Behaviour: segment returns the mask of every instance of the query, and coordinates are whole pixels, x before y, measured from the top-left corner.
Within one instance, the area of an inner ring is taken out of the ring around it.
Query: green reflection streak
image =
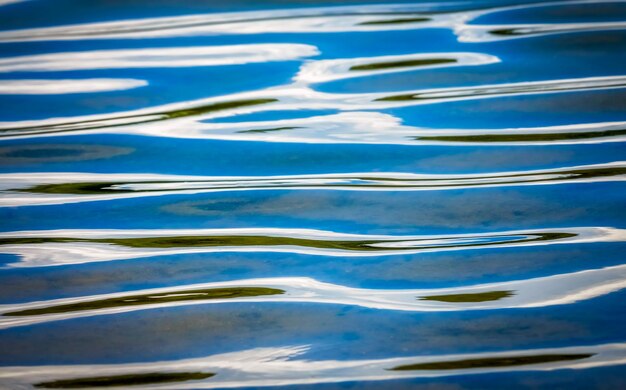
[[[588,358],[596,354],[544,354],[546,355],[524,356],[516,356],[470,359],[454,361],[432,362],[398,366],[391,369],[395,371],[414,370],[445,370],[462,369],[485,368],[492,368],[516,366],[547,363],[562,361],[576,360]]]
[[[242,107],[266,104],[279,101],[271,97],[261,99],[252,99],[231,101],[215,103],[183,109],[153,112],[142,114],[121,116],[99,119],[69,122],[38,126],[29,126],[13,128],[6,128],[0,129],[0,136],[7,136],[19,135],[23,135],[54,132],[57,133],[64,132],[116,127],[156,122],[184,117],[200,115],[218,111]],[[107,124],[107,122],[114,121],[124,119],[131,119],[123,123],[115,124]]]
[[[420,300],[425,300],[445,302],[456,303],[466,303],[494,301],[513,296],[514,295],[513,291],[510,290],[506,291],[495,291],[480,293],[458,294],[440,295],[426,296],[418,298]]]
[[[298,129],[302,127],[277,127],[275,128],[259,129],[245,130],[237,131],[237,133],[264,133],[280,131],[287,130]]]
[[[626,129],[615,130],[584,132],[554,133],[538,133],[534,134],[530,133],[520,134],[490,134],[468,135],[458,135],[426,136],[416,137],[415,140],[434,141],[461,142],[474,142],[478,143],[495,142],[525,142],[569,140],[598,138],[611,137],[626,135]]]
[[[259,287],[225,287],[223,288],[216,288],[167,292],[138,295],[132,295],[120,297],[52,306],[8,312],[3,314],[3,316],[31,316],[103,309],[119,307],[138,306],[163,303],[220,299],[226,299],[285,294],[284,290],[271,288]]]
[[[281,246],[289,246],[356,251],[375,251],[437,249],[442,248],[483,246],[511,243],[523,243],[541,241],[548,241],[575,237],[578,234],[557,232],[541,233],[530,233],[507,235],[502,234],[486,236],[460,237],[461,240],[477,239],[482,241],[471,243],[458,243],[455,237],[446,238],[442,236],[440,245],[419,245],[397,248],[379,247],[373,246],[380,243],[403,243],[407,241],[416,242],[433,240],[429,238],[411,239],[410,237],[398,239],[378,240],[331,240],[298,238],[275,236],[254,236],[250,235],[232,236],[227,235],[203,236],[177,236],[126,238],[99,238],[95,239],[62,237],[18,237],[0,238],[0,246],[5,245],[39,244],[44,243],[70,243],[81,242],[111,244],[133,248],[177,248],[200,247],[227,247],[250,246],[262,247]],[[498,240],[493,241],[489,239],[507,238],[511,239],[506,241]],[[520,239],[519,236],[529,236]]]
[[[248,179],[232,180],[233,185],[214,185],[213,182],[221,182],[218,178],[211,180],[186,180],[185,183],[206,183],[206,186],[198,186],[188,189],[193,190],[215,190],[247,188],[259,189],[266,188],[294,188],[314,186],[328,188],[343,187],[384,188],[427,188],[450,187],[475,187],[524,183],[537,183],[570,180],[576,180],[617,176],[626,174],[626,167],[617,167],[593,168],[531,172],[515,174],[482,176],[470,177],[466,176],[437,178],[415,178],[353,177],[324,178],[330,182],[323,184],[309,184],[304,179],[302,183],[260,183],[256,184],[254,179]],[[139,193],[173,191],[184,191],[186,188],[170,189],[165,188],[147,189],[125,189],[119,186],[138,184],[156,184],[179,183],[183,181],[139,181],[135,182],[83,182],[71,183],[43,184],[23,189],[12,189],[11,191],[31,193],[80,195],[100,195],[122,193]],[[444,137],[422,137],[418,139],[443,140]],[[448,136],[454,141],[460,141],[472,136],[454,138],[454,136]],[[486,179],[475,183],[467,181],[473,179]],[[333,183],[332,180],[345,181],[346,179],[352,182],[343,182]],[[553,175],[553,177],[536,177],[542,175]],[[384,184],[386,181],[398,184]],[[424,182],[429,184],[420,184]]]
[[[34,387],[56,389],[68,389],[94,387],[135,386],[162,383],[180,382],[192,380],[200,380],[209,378],[216,375],[212,373],[192,372],[184,373],[160,373],[155,373],[135,374],[95,377],[91,377],[44,382],[33,385]]]
[[[359,25],[377,25],[398,24],[408,23],[423,22],[427,22],[433,19],[426,17],[415,17],[413,18],[406,18],[388,19],[378,20],[363,22],[359,23]]]
[[[360,71],[377,70],[394,68],[403,67],[411,67],[433,65],[449,63],[454,63],[459,62],[455,59],[447,58],[433,58],[431,59],[420,59],[401,61],[388,62],[384,62],[352,66],[349,70],[354,71]]]
[[[492,97],[504,96],[513,94],[536,93],[549,93],[565,91],[578,91],[599,89],[606,88],[620,88],[626,86],[626,82],[605,85],[600,82],[596,85],[579,85],[575,82],[570,81],[566,81],[561,83],[537,83],[533,85],[518,85],[490,86],[460,89],[438,90],[421,93],[404,94],[388,96],[375,99],[373,101],[389,101],[393,102],[412,101],[444,100],[468,98],[485,96]]]

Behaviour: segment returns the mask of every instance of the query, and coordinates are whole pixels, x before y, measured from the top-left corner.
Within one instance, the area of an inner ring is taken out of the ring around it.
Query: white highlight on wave
[[[163,123],[154,123],[122,128],[118,130],[113,128],[96,131],[110,133],[119,132],[174,138],[189,138],[246,141],[328,144],[383,144],[406,145],[467,145],[467,142],[449,140],[423,139],[428,137],[475,136],[488,135],[505,136],[533,136],[545,134],[563,135],[562,139],[506,141],[476,141],[471,143],[478,145],[506,145],[510,144],[533,145],[584,144],[626,141],[626,134],[606,136],[606,132],[626,130],[626,121],[605,122],[523,128],[483,129],[435,129],[403,125],[400,119],[392,115],[375,112],[354,111],[343,113],[284,120],[225,123],[206,122],[187,120]],[[597,132],[597,137],[590,136],[586,138],[567,137],[564,135]],[[256,109],[250,107],[241,110],[251,111]]]
[[[241,44],[225,46],[203,46],[102,50],[53,53],[4,58],[0,58],[0,72],[42,72],[76,70],[113,69],[120,68],[187,67],[236,65],[243,64],[293,60],[318,55],[320,51],[314,46],[303,44]]]
[[[274,126],[304,122],[326,122],[325,127],[340,120],[337,128],[352,124],[354,130],[346,132],[338,131],[328,134],[329,143],[344,138],[351,143],[380,143],[381,139],[394,139],[390,135],[397,131],[404,133],[413,128],[399,126],[399,119],[389,115],[377,113],[366,114],[357,110],[386,109],[467,100],[495,98],[503,96],[514,96],[559,93],[626,88],[626,76],[604,76],[572,79],[550,80],[501,84],[456,88],[442,88],[407,91],[392,94],[384,93],[342,94],[322,93],[305,86],[296,84],[166,105],[118,113],[39,120],[0,122],[0,129],[4,138],[34,137],[53,133],[58,136],[71,129],[71,134],[84,133],[115,133],[156,135],[172,137],[196,138],[231,139],[235,137],[248,137],[252,133],[219,135],[217,129],[242,130],[242,124],[206,123],[201,121],[272,110],[313,110],[328,109],[354,112],[341,116],[335,115],[296,120],[273,121]],[[271,98],[279,101],[212,110],[191,116],[168,117],[167,112],[192,109],[205,106],[228,104],[240,101],[252,101]],[[623,122],[587,124],[592,128],[619,125]],[[368,142],[368,133],[377,133],[377,138]],[[306,138],[291,138],[296,142],[306,142]],[[269,137],[273,135],[255,135],[250,137]],[[551,130],[547,127],[538,130]],[[255,124],[248,122],[244,126]],[[398,143],[389,141],[381,143]],[[266,125],[270,122],[260,123]]]
[[[619,173],[601,174],[602,170],[626,168],[626,162],[613,162],[603,164],[585,165],[552,169],[474,174],[423,174],[388,172],[370,172],[335,174],[287,175],[275,176],[202,176],[151,174],[112,174],[61,172],[29,173],[16,173],[0,174],[0,207],[11,207],[62,204],[178,194],[193,194],[226,191],[269,190],[283,189],[290,190],[305,190],[316,189],[350,191],[418,191],[535,185],[550,185],[568,183],[588,183],[626,180],[626,174]],[[74,183],[102,183],[103,193],[84,194],[58,193],[29,192],[29,189],[44,185],[67,184]],[[600,170],[598,176],[578,172]]]
[[[480,17],[498,12],[533,9],[551,6],[565,6],[604,3],[620,3],[626,0],[577,0],[502,6],[470,10],[458,10],[459,3],[449,2],[414,4],[367,5],[222,13],[150,18],[4,31],[0,32],[0,42],[95,39],[148,38],[234,34],[293,33],[321,33],[401,30],[433,28],[447,28],[453,31],[461,42],[481,42],[521,38],[526,34],[541,35],[582,31],[600,31],[626,28],[625,22],[519,24],[497,25],[474,25],[469,23]],[[493,34],[492,30],[519,30],[519,35]]]
[[[117,314],[142,310],[204,304],[221,304],[237,302],[279,302],[283,303],[298,302],[359,306],[372,309],[417,312],[439,312],[530,308],[569,304],[591,299],[621,290],[626,287],[626,265],[620,265],[537,278],[453,288],[392,290],[355,288],[327,283],[304,277],[266,278],[207,283],[78,297],[66,298],[26,303],[0,305],[0,329],[56,321],[101,315]],[[192,293],[196,290],[203,290],[215,288],[266,288],[284,290],[284,294],[264,295],[249,297],[184,300],[136,305],[119,306],[80,310],[63,309],[55,313],[21,315],[11,314],[27,310],[50,309],[60,306],[102,301],[110,299],[148,295],[153,296],[173,295],[178,291]],[[497,299],[478,302],[449,302],[437,299],[442,296],[483,294],[509,291],[512,295]]]
[[[368,5],[310,8],[222,13],[150,18],[49,27],[6,31],[0,32],[0,42],[60,40],[142,38],[175,37],[232,34],[297,33],[309,33],[414,29],[416,23],[401,24],[366,24],[382,20],[409,17],[426,17],[432,20],[417,23],[418,27],[443,27],[467,20],[469,13],[434,14],[426,13],[434,7],[442,7],[441,3]]]
[[[363,360],[309,360],[300,357],[311,349],[310,345],[261,348],[219,354],[200,358],[142,363],[83,365],[17,366],[0,368],[0,381],[13,389],[30,389],[34,384],[59,380],[159,373],[201,372],[216,373],[214,377],[203,380],[133,386],[134,388],[182,389],[236,388],[241,387],[303,385],[352,381],[377,381],[407,378],[429,378],[462,375],[526,371],[537,372],[567,369],[585,369],[618,365],[626,363],[626,343],[594,345],[460,354],[417,356]],[[391,369],[398,366],[440,362],[452,362],[479,359],[494,359],[512,357],[528,357],[552,355],[582,355],[593,354],[587,358],[504,367],[485,367],[462,369],[400,371]]]
[[[94,78],[92,79],[32,79],[10,80],[0,80],[0,94],[17,95],[51,95],[81,93],[87,93],[113,91],[128,90],[148,85],[147,81],[135,79]]]
[[[198,372],[215,373],[214,377],[202,380],[133,386],[133,388],[180,389],[198,389],[304,385],[353,381],[378,381],[407,378],[430,378],[462,375],[525,371],[543,372],[566,369],[586,369],[626,364],[626,343],[581,346],[442,355],[427,355],[365,360],[309,360],[300,357],[311,349],[310,345],[259,348],[219,354],[200,358],[143,363],[28,366],[0,367],[0,381],[13,389],[31,389],[33,384],[71,379],[164,373]],[[493,359],[513,357],[558,356],[589,355],[593,356],[577,359],[503,367],[484,367],[460,369],[399,371],[391,368],[406,365],[484,359]]]
[[[20,257],[17,262],[6,264],[6,268],[55,266],[143,258],[155,256],[223,252],[274,252],[346,257],[365,257],[461,250],[473,250],[487,247],[491,248],[552,245],[578,243],[621,242],[626,240],[626,230],[607,227],[577,227],[573,228],[521,230],[475,234],[432,235],[411,235],[401,236],[352,234],[310,229],[256,228],[210,229],[179,229],[121,230],[94,229],[88,230],[73,229],[0,232],[1,239],[55,238],[69,238],[67,242],[7,243],[0,247],[0,253],[11,254]],[[276,244],[193,246],[151,247],[137,247],[120,245],[104,242],[90,242],[81,240],[133,239],[167,237],[179,237],[218,238],[224,236],[247,236],[309,240],[320,245],[310,246],[296,244],[290,245]],[[332,243],[338,241],[362,245],[364,249],[352,248],[333,248]],[[540,238],[546,235],[557,234],[558,237]]]
[[[309,61],[302,66],[298,74],[294,77],[294,81],[307,84],[324,82],[355,77],[365,77],[378,74],[393,73],[423,69],[431,69],[448,67],[469,66],[486,65],[500,62],[499,57],[480,53],[427,53],[400,55],[325,60]],[[368,70],[351,70],[353,66],[376,65],[398,62],[415,61],[442,60],[440,59],[450,60],[455,62],[402,66]]]

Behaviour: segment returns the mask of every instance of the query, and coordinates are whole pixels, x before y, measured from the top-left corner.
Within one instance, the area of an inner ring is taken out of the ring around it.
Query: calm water
[[[514,0],[406,2],[303,0],[248,1],[146,0],[1,0],[0,9],[0,389],[59,388],[131,388],[476,389],[626,389],[626,196],[626,1],[525,2]]]

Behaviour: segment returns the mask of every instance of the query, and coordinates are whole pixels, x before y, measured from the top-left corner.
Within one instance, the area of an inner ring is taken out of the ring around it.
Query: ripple
[[[500,84],[472,87],[427,89],[391,95],[384,93],[344,94],[321,93],[297,82],[293,84],[261,90],[166,105],[120,113],[69,118],[56,118],[28,121],[0,122],[0,137],[11,138],[57,135],[69,132],[141,134],[145,135],[188,138],[231,139],[254,138],[272,142],[275,134],[289,133],[293,128],[304,127],[293,124],[304,121],[304,126],[314,124],[313,130],[319,133],[323,129],[327,139],[320,142],[369,143],[411,143],[405,139],[411,131],[414,138],[419,136],[415,128],[399,126],[399,119],[387,114],[360,112],[356,110],[385,109],[479,99],[489,99],[510,96],[562,93],[626,88],[626,76],[595,77]],[[212,123],[204,121],[247,113],[286,110],[314,110],[331,109],[352,112],[295,120],[273,121],[266,129],[250,128],[251,123]],[[386,133],[380,132],[392,128],[391,136],[402,136],[402,142],[396,141]],[[295,142],[307,142],[307,137],[294,137]],[[238,129],[236,136],[227,130]],[[618,136],[622,133],[611,133],[609,137]],[[220,134],[219,130],[226,131],[231,134]],[[372,141],[371,133],[377,137]],[[591,124],[595,127],[605,124]],[[380,142],[389,137],[390,141]],[[330,129],[336,134],[328,134]]]
[[[626,87],[626,76],[610,76],[606,77],[594,77],[565,80],[552,80],[495,85],[490,85],[474,87],[452,88],[445,88],[414,93],[393,95],[377,98],[376,101],[397,102],[416,100],[416,101],[433,100],[441,101],[462,100],[480,98],[497,97],[509,95],[513,95],[517,96],[526,94],[543,93],[551,93],[573,91],[583,91],[588,90]]]
[[[220,66],[295,60],[320,54],[316,47],[303,44],[241,44],[243,45],[145,48],[64,52],[13,57],[0,58],[0,72],[40,72],[108,69],[150,68],[170,68]]]
[[[387,5],[344,6],[227,13],[219,13],[127,20],[5,31],[0,32],[0,42],[12,42],[96,39],[150,38],[234,34],[295,33],[341,32],[356,31],[377,31],[391,29],[406,29],[449,25],[460,18],[469,18],[469,15],[459,14],[434,13],[430,11],[437,4],[391,4]],[[440,4],[445,8],[451,4]]]
[[[0,146],[0,164],[8,165],[17,164],[39,164],[65,162],[87,161],[91,160],[106,159],[133,153],[134,149],[130,148],[104,145],[84,144],[27,144],[25,145]]]
[[[503,25],[498,26],[490,25],[485,26],[465,25],[456,29],[456,32],[461,42],[487,42],[511,39],[541,36],[556,34],[619,30],[626,30],[626,22],[594,22],[590,23],[565,23],[543,24]]]
[[[226,13],[218,13],[137,19],[4,31],[0,31],[0,42],[54,41],[59,40],[162,38],[170,37],[280,33],[325,33],[446,28],[452,30],[461,42],[480,42],[559,33],[621,29],[625,26],[623,22],[593,23],[566,23],[483,26],[468,23],[482,16],[507,11],[530,10],[552,5],[593,4],[598,0],[580,0],[576,1],[560,1],[515,5],[482,7],[478,3],[474,9],[467,9],[462,4],[445,2],[437,3],[343,6]]]
[[[506,247],[598,242],[620,242],[626,240],[626,235],[622,229],[595,227],[575,228],[524,230],[479,234],[433,235],[407,236],[360,235],[308,229],[272,229],[268,228],[244,229],[216,229],[90,230],[45,230],[0,233],[0,253],[13,254],[19,257],[18,262],[10,263],[5,267],[37,267],[132,259],[156,256],[193,253],[232,252],[280,252],[335,256],[361,257],[418,253],[423,252],[477,249],[485,247]]]
[[[306,190],[317,189],[343,191],[418,191],[537,185],[554,185],[572,183],[590,183],[626,180],[626,162],[611,163],[551,169],[493,173],[448,175],[397,173],[390,172],[272,176],[232,177],[226,176],[189,176],[146,174],[49,173],[0,174],[0,207],[9,207],[60,204],[179,194],[191,194],[228,191],[273,190]]]
[[[523,280],[451,288],[387,290],[355,288],[327,283],[303,277],[251,279],[226,282],[219,282],[116,293],[15,304],[0,305],[0,329],[99,315],[108,315],[141,310],[203,304],[225,304],[231,302],[253,302],[257,303],[282,302],[300,302],[356,306],[372,309],[417,312],[437,312],[479,310],[518,309],[570,304],[626,289],[626,265],[615,266]]]
[[[266,295],[283,294],[284,290],[258,287],[232,287],[230,288],[217,288],[194,290],[170,291],[166,293],[153,294],[133,295],[116,298],[111,298],[102,300],[74,303],[56,306],[34,309],[30,309],[4,313],[5,316],[27,316],[96,310],[126,306],[148,305],[155,304],[175,302],[194,301],[200,301],[216,299],[229,299],[245,297],[253,297]]]
[[[315,360],[298,358],[310,349],[308,345],[250,349],[191,359],[144,363],[63,365],[0,368],[0,376],[8,385],[19,388],[34,385],[52,384],[69,385],[88,382],[91,387],[95,378],[97,384],[130,380],[136,377],[143,385],[157,382],[146,382],[153,379],[177,379],[171,383],[159,380],[159,389],[200,389],[269,386],[305,385],[354,381],[379,381],[406,378],[422,378],[524,371],[545,371],[616,366],[626,362],[626,345],[617,343],[554,348],[515,350],[435,356],[412,356],[363,360]],[[47,387],[52,388],[72,388],[68,387]]]
[[[294,77],[294,81],[305,83],[317,83],[356,77],[364,77],[373,75],[406,71],[464,66],[486,65],[501,62],[498,57],[481,53],[427,53],[387,56],[309,61],[302,65],[298,74]]]

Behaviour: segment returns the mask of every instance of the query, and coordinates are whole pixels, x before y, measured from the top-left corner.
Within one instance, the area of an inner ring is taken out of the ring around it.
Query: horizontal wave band
[[[0,367],[0,382],[12,388],[69,388],[101,386],[131,386],[145,389],[143,385],[161,389],[197,389],[304,385],[350,381],[378,381],[407,378],[425,378],[461,375],[524,371],[548,371],[568,369],[580,370],[598,367],[607,367],[626,363],[626,343],[595,345],[458,354],[431,356],[411,356],[371,360],[311,360],[301,358],[311,349],[310,345],[258,348],[220,354],[199,358],[143,363],[28,366]]]
[[[567,6],[581,4],[608,3],[623,2],[624,0],[601,1],[595,0],[580,0],[576,1],[559,1],[513,5],[480,7],[480,2],[471,10],[459,3],[447,2],[415,4],[366,5],[224,13],[220,13],[139,19],[3,31],[0,34],[0,42],[16,42],[95,39],[126,39],[221,35],[230,34],[299,33],[317,33],[407,30],[437,28],[446,28],[457,34],[459,42],[485,42],[531,36],[584,31],[597,31],[626,28],[624,23],[561,23],[521,25],[511,24],[494,26],[470,24],[475,18],[500,12],[527,10],[549,6]]]
[[[0,174],[0,207],[10,207],[61,204],[177,194],[191,194],[222,191],[268,190],[310,190],[373,191],[417,191],[536,185],[548,185],[572,183],[589,183],[611,181],[622,181],[626,179],[626,162],[611,163],[541,170],[479,174],[444,175],[376,172],[372,173],[328,174],[246,177],[212,176],[188,176],[149,174],[46,173]]]
[[[236,302],[255,302],[310,303],[358,306],[372,309],[419,312],[436,312],[531,308],[570,304],[599,297],[626,288],[626,265],[615,266],[523,280],[451,288],[390,290],[354,288],[322,282],[304,277],[267,278],[208,283],[79,297],[66,298],[26,303],[0,305],[0,328],[6,328],[99,315],[116,314],[141,310],[203,304],[222,304]]]
[[[0,233],[0,253],[18,255],[19,260],[4,267],[40,267],[142,258],[156,256],[198,253],[229,252],[280,252],[330,256],[363,257],[474,249],[580,243],[619,242],[626,240],[626,230],[604,227],[578,227],[574,228],[524,230],[481,234],[432,235],[401,236],[348,234],[309,229],[281,229],[261,228],[227,229],[181,229],[125,230],[44,230]]]
[[[102,50],[52,53],[24,56],[0,58],[0,73],[11,72],[42,72],[111,69],[148,68],[158,67],[163,68],[171,68],[239,65],[243,64],[295,60],[320,54],[315,46],[300,44],[239,44],[241,45],[174,47]]]
[[[266,89],[180,103],[176,103],[121,113],[26,121],[0,122],[0,137],[13,138],[82,133],[115,133],[157,135],[166,137],[233,139],[233,135],[212,134],[212,130],[230,129],[233,125],[202,122],[208,120],[249,113],[264,112],[270,110],[311,110],[328,109],[353,112],[331,116],[309,118],[301,121],[324,125],[323,130],[330,135],[328,142],[333,143],[343,139],[343,143],[382,143],[380,130],[392,128],[391,139],[396,134],[403,137],[404,142],[390,141],[385,143],[408,143],[411,139],[419,141],[421,135],[416,128],[399,126],[399,119],[387,114],[355,112],[359,110],[386,109],[467,100],[538,94],[545,94],[626,88],[626,76],[607,76],[569,79],[535,81],[456,88],[444,88],[409,91],[396,94],[370,93],[356,94],[336,94],[319,92],[298,83]],[[266,129],[240,128],[238,136],[274,131],[291,130],[300,126],[275,126]],[[624,136],[623,132],[608,134],[597,134],[596,138],[611,136]],[[382,119],[382,123],[362,124],[372,120],[372,116]],[[341,130],[345,121],[352,126],[345,132]],[[372,132],[378,137],[372,142],[367,139]],[[425,133],[423,141],[441,141],[441,139],[429,139]],[[264,134],[266,140],[273,140],[273,134]],[[365,141],[359,141],[358,135],[363,137]],[[583,138],[594,138],[593,134]],[[299,142],[307,142],[306,137]],[[320,130],[314,128],[319,136]]]

